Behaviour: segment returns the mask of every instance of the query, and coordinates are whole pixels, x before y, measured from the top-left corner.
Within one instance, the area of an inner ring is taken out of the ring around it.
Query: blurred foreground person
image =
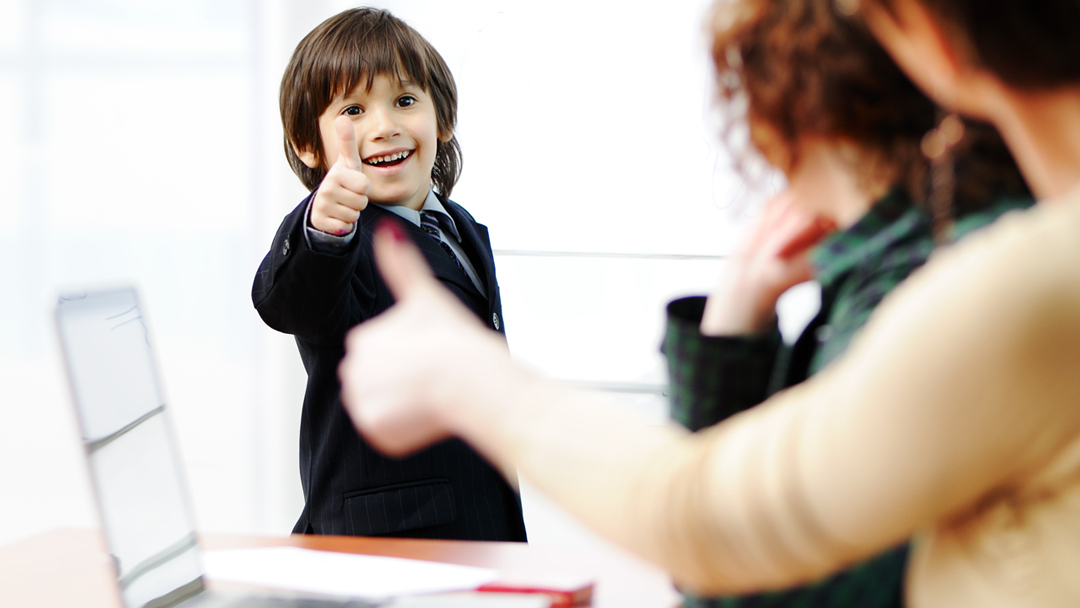
[[[737,132],[748,132],[751,150],[732,145],[744,168],[747,156],[756,151],[785,173],[787,189],[768,203],[759,225],[725,266],[725,274],[711,295],[681,298],[669,304],[663,350],[668,360],[672,418],[694,431],[706,428],[822,371],[846,349],[883,298],[926,262],[937,246],[955,241],[1012,209],[1029,207],[1034,202],[1006,146],[992,126],[953,119],[956,142],[933,163],[922,150],[926,133],[935,131],[940,111],[897,66],[861,21],[847,18],[831,0],[735,0],[716,6],[712,50],[731,145]],[[906,543],[834,574],[793,588],[736,596],[685,598],[684,607],[895,608],[901,606],[908,547]],[[785,290],[812,277],[820,283],[820,310],[791,345],[783,344],[774,310]],[[956,167],[950,184],[932,179],[944,160]]]
[[[386,314],[350,334],[341,371],[345,403],[363,434],[388,453],[406,453],[450,435],[461,435],[507,474],[517,470],[595,529],[668,569],[679,584],[703,593],[740,593],[792,585],[818,578],[915,536],[906,583],[906,602],[912,606],[1080,606],[1080,362],[1080,36],[1080,2],[1008,0],[844,0],[843,12],[864,20],[901,67],[943,107],[992,122],[1003,135],[1040,204],[1034,210],[1017,213],[940,254],[886,298],[847,352],[820,374],[702,433],[644,425],[596,402],[594,397],[547,382],[510,363],[504,347],[433,280],[418,253],[392,229],[376,233],[380,269],[399,303]]]

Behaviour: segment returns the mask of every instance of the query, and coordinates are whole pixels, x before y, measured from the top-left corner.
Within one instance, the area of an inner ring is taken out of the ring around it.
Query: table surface
[[[596,581],[592,606],[599,608],[671,608],[679,604],[680,598],[662,571],[634,556],[616,549],[538,546],[517,543],[316,536],[267,537],[208,535],[199,538],[205,549],[282,546],[399,557],[492,568],[505,578],[533,575],[585,575]],[[0,597],[4,606],[117,608],[121,606],[101,534],[98,530],[78,529],[60,529],[0,548]]]

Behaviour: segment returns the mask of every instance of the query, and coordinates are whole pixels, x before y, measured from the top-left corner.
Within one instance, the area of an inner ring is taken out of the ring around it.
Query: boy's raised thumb
[[[386,219],[377,226],[373,238],[373,246],[376,262],[383,279],[391,291],[396,301],[400,302],[407,299],[421,288],[435,281],[429,266],[421,253],[406,236],[403,230],[394,220]]]
[[[354,129],[352,123],[348,116],[342,115],[335,120],[335,128],[338,139],[339,151],[339,161],[343,160],[350,169],[357,170],[361,170],[362,162],[359,156],[357,143]]]

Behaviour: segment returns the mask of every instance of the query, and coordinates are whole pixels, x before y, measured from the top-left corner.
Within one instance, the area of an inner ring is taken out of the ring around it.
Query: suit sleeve
[[[355,238],[338,252],[322,252],[313,250],[304,235],[309,194],[283,221],[275,235],[271,248],[259,266],[252,289],[253,304],[264,321],[275,330],[294,335],[311,343],[329,346],[339,346],[349,328],[372,315],[375,307],[375,272],[363,243],[369,238],[365,231],[364,216],[357,223]]]

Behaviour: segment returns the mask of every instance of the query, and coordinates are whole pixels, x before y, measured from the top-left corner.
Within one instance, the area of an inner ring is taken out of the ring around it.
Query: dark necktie
[[[421,228],[426,234],[435,240],[455,263],[458,268],[464,273],[466,273],[460,261],[450,246],[440,238],[440,213],[436,211],[420,211]]]

